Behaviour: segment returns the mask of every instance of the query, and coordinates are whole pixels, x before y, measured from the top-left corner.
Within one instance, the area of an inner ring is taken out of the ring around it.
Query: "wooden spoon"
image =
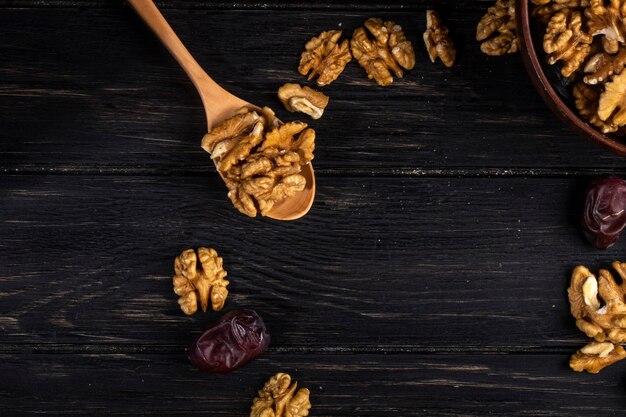
[[[253,110],[259,110],[259,108],[228,92],[211,79],[190,54],[155,5],[152,0],[127,0],[141,18],[151,29],[184,70],[196,88],[202,100],[207,120],[207,131],[211,130],[213,126],[233,115],[239,109],[245,106]],[[307,184],[304,190],[277,204],[271,209],[267,216],[278,220],[293,220],[304,216],[312,206],[315,194],[315,179],[312,164],[310,163],[302,167],[301,175],[305,177]]]

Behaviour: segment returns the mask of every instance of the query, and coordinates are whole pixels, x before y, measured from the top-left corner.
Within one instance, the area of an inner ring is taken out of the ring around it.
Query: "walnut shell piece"
[[[608,342],[597,342],[595,341],[588,344],[574,353],[570,359],[569,364],[572,369],[577,372],[581,372],[586,371],[593,374],[597,373],[604,368],[625,358],[626,356],[626,351],[621,345]]]
[[[302,52],[298,70],[301,75],[308,75],[308,81],[318,75],[317,85],[321,87],[329,84],[336,80],[343,71],[348,62],[352,59],[349,47],[349,42],[346,38],[340,43],[338,42],[343,32],[338,30],[329,30],[321,33],[307,42],[305,46],[305,50]]]
[[[304,417],[308,416],[311,406],[310,399],[310,391],[304,387],[296,391],[297,387],[297,382],[291,383],[291,376],[285,373],[277,373],[266,382],[262,389],[258,391],[258,396],[253,399],[253,403],[251,409],[250,417]]]
[[[366,72],[369,79],[374,79],[380,86],[387,86],[393,83],[392,73],[399,78],[403,78],[403,69],[410,70],[415,66],[415,53],[411,42],[407,40],[400,25],[396,25],[393,21],[384,21],[379,18],[370,18],[364,24],[365,28],[357,28],[354,32],[350,44],[352,54]],[[369,39],[365,27],[375,39]]]
[[[516,32],[515,13],[515,0],[497,0],[494,6],[488,8],[487,13],[482,17],[477,26],[476,36],[476,40],[482,42],[480,47],[481,51],[487,55],[496,56],[517,52],[519,48]]]
[[[278,89],[278,97],[288,111],[293,112],[301,112],[309,115],[314,119],[318,119],[322,117],[324,111],[329,101],[329,97],[319,91],[314,90],[307,86],[303,87],[297,84],[291,83],[286,83]]]
[[[423,35],[424,42],[431,62],[435,62],[436,58],[440,59],[447,68],[452,67],[456,57],[456,50],[453,42],[446,27],[442,25],[441,20],[437,12],[433,10],[427,10],[426,14],[427,28]]]
[[[604,269],[599,270],[599,279],[585,267],[579,264],[573,271],[568,294],[571,314],[576,320],[577,327],[588,336],[599,342],[610,341],[616,343],[626,342],[626,321],[625,284],[618,285],[609,271]],[[626,278],[626,264],[615,261],[612,265],[624,282]]]
[[[185,250],[176,258],[174,263],[175,275],[173,279],[174,292],[180,297],[178,301],[182,311],[187,315],[191,315],[196,312],[199,303],[203,311],[207,310],[210,300],[213,311],[218,311],[222,309],[228,294],[227,287],[229,283],[225,278],[227,274],[223,267],[223,260],[213,248],[199,247],[197,253],[192,249]]]

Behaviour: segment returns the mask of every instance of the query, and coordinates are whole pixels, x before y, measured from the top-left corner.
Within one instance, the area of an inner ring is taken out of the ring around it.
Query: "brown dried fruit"
[[[288,374],[282,373],[277,373],[268,380],[262,389],[258,391],[258,396],[253,399],[253,403],[251,409],[250,417],[304,417],[308,416],[311,405],[309,398],[310,394],[309,390],[305,388],[300,388],[296,393],[297,382],[291,383],[291,378]]]
[[[228,294],[227,287],[229,283],[225,278],[227,274],[223,267],[223,261],[214,249],[201,247],[197,251],[197,256],[193,249],[184,250],[176,259],[174,264],[175,274],[173,278],[174,292],[180,297],[178,301],[182,311],[189,316],[197,311],[198,299],[202,309],[205,313],[210,299],[213,311],[218,311],[222,309]]]
[[[424,42],[429,56],[432,62],[434,63],[436,58],[440,58],[440,59],[446,67],[452,67],[456,57],[456,50],[453,42],[449,35],[447,27],[443,26],[440,18],[436,11],[432,10],[427,10],[426,14],[427,28],[423,35]]]
[[[280,87],[278,91],[278,97],[288,111],[293,112],[301,112],[309,115],[314,119],[319,119],[323,114],[324,110],[328,104],[329,100],[328,96],[318,91],[312,89],[307,86],[303,87],[297,84],[287,83]]]
[[[600,94],[598,88],[587,85],[583,83],[576,83],[573,88],[573,93],[575,100],[575,105],[580,115],[584,117],[588,122],[597,127],[604,133],[608,133],[617,131],[619,127],[609,122],[602,121],[598,115],[597,111]]]
[[[582,18],[580,12],[567,10],[562,10],[554,15],[548,24],[543,42],[544,51],[548,54],[547,58],[547,62],[552,65],[559,61],[563,61],[561,72],[564,77],[570,77],[582,64],[591,51],[591,47],[592,37],[582,31]]]
[[[594,342],[588,344],[576,352],[571,356],[569,364],[572,369],[577,372],[581,372],[586,371],[595,374],[606,367],[625,358],[626,352],[622,346],[608,342]]]
[[[622,279],[622,284],[618,285],[609,271],[604,269],[599,270],[599,279],[595,276],[585,267],[580,265],[575,268],[572,274],[571,282],[568,292],[571,313],[576,320],[577,327],[587,335],[599,342],[610,341],[616,343],[626,342],[626,304],[624,300],[624,294],[626,274],[626,264],[615,261],[612,265]]]
[[[402,78],[403,74],[402,68],[409,70],[415,66],[415,54],[411,42],[407,40],[400,26],[391,21],[383,21],[378,18],[369,18],[364,25],[373,36],[374,40],[369,38],[365,29],[361,28],[356,29],[350,42],[351,52],[365,70],[369,78],[375,80],[379,85],[386,86],[393,82],[392,72],[397,78]]]
[[[265,216],[274,205],[304,189],[306,185],[306,179],[300,174],[302,166],[307,164],[312,160],[315,146],[315,132],[303,122],[291,122],[281,125],[270,108],[263,108],[261,117],[255,112],[244,110],[234,116],[235,122],[228,119],[214,129],[218,132],[208,142],[213,150],[211,157],[215,160],[217,166],[229,190],[228,197],[239,211],[254,218],[259,212]],[[245,120],[253,122],[245,123],[246,129],[240,128]]]
[[[591,0],[590,5],[585,11],[589,33],[592,36],[602,35],[602,44],[605,51],[612,54],[617,53],[620,45],[626,41],[626,26],[624,20],[626,13],[626,3],[622,4],[623,0],[610,0],[609,4],[605,6],[605,0]]]
[[[515,0],[497,0],[494,6],[489,8],[486,14],[482,17],[477,26],[476,41],[482,41],[480,49],[484,54],[495,56],[500,56],[509,53],[514,53],[518,51],[518,41],[516,33],[515,12]]]
[[[349,48],[349,42],[346,38],[343,42],[338,43],[339,39],[342,35],[342,31],[334,30],[325,31],[314,37],[306,43],[304,52],[302,52],[298,70],[301,75],[308,75],[308,80],[310,80],[319,74],[317,81],[318,86],[328,85],[337,79],[347,64],[352,58]]]
[[[606,121],[610,120],[611,124],[618,126],[622,126],[626,125],[626,70],[617,75],[613,76],[611,80],[605,84],[605,91],[600,94],[598,109],[598,115],[601,120]]]

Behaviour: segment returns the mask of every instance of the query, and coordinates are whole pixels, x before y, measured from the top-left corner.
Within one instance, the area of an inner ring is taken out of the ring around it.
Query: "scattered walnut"
[[[328,85],[337,79],[347,64],[352,58],[349,48],[349,42],[346,38],[343,42],[338,43],[343,31],[333,30],[323,32],[306,43],[304,52],[302,52],[298,70],[301,75],[308,75],[309,80],[319,75],[317,82],[318,86]]]
[[[535,6],[532,11],[532,16],[536,18],[544,24],[547,24],[553,15],[558,12],[565,9],[576,10],[580,10],[589,5],[589,0],[532,0],[532,2]]]
[[[411,42],[407,40],[400,26],[391,21],[383,21],[378,18],[370,18],[364,24],[365,28],[359,28],[354,31],[350,44],[353,55],[365,70],[369,78],[375,80],[379,85],[386,86],[393,82],[392,72],[397,78],[402,78],[403,74],[402,68],[409,70],[415,66],[415,54]],[[371,40],[368,36],[365,29],[366,27],[375,39]]]
[[[599,270],[599,278],[593,275],[586,267],[579,265],[573,271],[568,293],[570,304],[570,310],[576,321],[577,327],[587,335],[599,342],[610,341],[616,343],[626,342],[626,304],[624,300],[624,291],[626,284],[618,285],[609,271],[604,269]],[[615,261],[612,265],[622,279],[626,281],[626,264]]]
[[[606,367],[625,358],[626,352],[622,346],[609,342],[594,342],[588,344],[576,352],[571,356],[569,364],[572,369],[577,372],[581,372],[586,371],[595,374]]]
[[[581,66],[591,50],[592,37],[583,32],[581,13],[576,11],[571,11],[566,9],[557,13],[551,18],[546,31],[543,42],[544,51],[548,54],[547,58],[547,62],[552,65],[559,61],[563,61],[561,72],[564,77],[569,77]]]
[[[293,112],[301,112],[309,115],[314,119],[319,119],[323,114],[324,110],[328,104],[329,100],[328,96],[318,91],[312,89],[306,86],[302,88],[299,84],[287,83],[280,87],[278,91],[278,97],[288,111]]]
[[[484,54],[495,56],[500,56],[509,53],[514,53],[518,51],[518,41],[516,33],[515,12],[515,0],[497,0],[494,6],[489,8],[487,12],[479,22],[477,26],[476,41],[482,41],[480,49]]]
[[[590,0],[590,6],[584,11],[587,18],[587,25],[590,36],[602,35],[602,44],[605,51],[612,54],[617,53],[619,48],[626,40],[626,26],[624,22],[626,15],[626,4],[621,0],[610,0],[610,4],[605,6],[605,0]]]
[[[251,217],[256,216],[258,212],[265,216],[279,202],[304,189],[306,185],[306,179],[300,174],[302,166],[307,164],[312,160],[315,146],[315,132],[303,122],[290,122],[280,125],[270,108],[263,108],[260,115],[255,112],[245,109],[216,127],[203,138],[203,149],[207,150],[212,149],[212,156],[229,190],[228,196],[235,207],[241,212]]]
[[[617,131],[619,127],[613,124],[609,121],[602,121],[598,115],[598,103],[600,95],[600,92],[598,88],[594,86],[590,86],[579,82],[573,86],[573,93],[575,100],[575,105],[580,115],[584,117],[588,122],[597,127],[604,133],[608,133]]]
[[[210,299],[213,311],[220,311],[223,307],[228,293],[227,286],[230,282],[225,279],[227,274],[223,267],[223,261],[214,249],[201,247],[197,251],[197,256],[193,249],[184,250],[175,260],[174,267],[176,274],[173,278],[174,292],[180,297],[178,301],[182,311],[188,315],[194,314],[197,310],[198,298],[203,311],[206,311]]]
[[[300,388],[296,393],[297,382],[291,383],[291,378],[288,374],[282,373],[277,373],[268,380],[262,389],[258,391],[258,396],[253,399],[253,403],[251,409],[250,417],[303,417],[308,416],[311,405],[309,398],[310,394],[309,390],[305,388]]]
[[[626,70],[617,75],[613,76],[609,82],[605,83],[605,91],[601,93],[598,106],[598,115],[600,119],[606,122],[608,121],[617,126],[622,126],[626,125]]]
[[[427,29],[423,35],[424,42],[429,56],[433,64],[438,56],[447,68],[453,66],[456,56],[456,50],[453,42],[449,35],[449,32],[447,28],[441,24],[441,19],[435,10],[426,10]]]

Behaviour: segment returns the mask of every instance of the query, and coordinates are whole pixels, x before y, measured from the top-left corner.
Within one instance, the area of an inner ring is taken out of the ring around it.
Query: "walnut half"
[[[253,399],[253,403],[251,407],[250,417],[303,417],[308,416],[311,405],[309,398],[310,394],[309,390],[305,388],[301,388],[296,391],[297,386],[297,382],[291,383],[291,376],[285,373],[277,373],[268,380],[262,389],[258,391],[258,396]]]
[[[196,252],[192,249],[185,250],[176,258],[174,263],[175,275],[173,279],[174,292],[180,297],[178,301],[182,311],[188,315],[195,314],[199,302],[203,311],[207,310],[210,299],[213,311],[218,311],[222,309],[228,294],[227,286],[230,282],[225,279],[227,274],[223,267],[223,261],[214,249],[201,247]]]
[[[564,9],[553,16],[549,21],[543,41],[543,46],[544,50],[547,54],[547,60],[548,64],[552,65],[559,61],[563,62],[561,72],[564,77],[570,77],[583,63],[591,51],[592,37],[583,31],[582,17],[580,12]]]
[[[429,57],[434,64],[436,58],[440,58],[446,67],[452,67],[456,57],[456,50],[453,42],[449,35],[448,29],[442,25],[441,20],[437,12],[433,10],[427,10],[426,14],[427,26],[427,30],[424,32],[423,37]]]
[[[610,341],[616,343],[626,342],[626,304],[624,298],[625,283],[618,285],[610,272],[604,269],[599,270],[599,279],[585,267],[579,264],[573,271],[570,285],[568,292],[571,313],[576,320],[577,327],[587,335],[599,342]],[[615,261],[613,266],[623,280],[626,279],[626,264]]]
[[[309,80],[318,75],[317,85],[321,87],[329,84],[336,80],[344,69],[347,64],[352,58],[349,48],[349,42],[346,38],[343,42],[338,43],[343,31],[332,30],[321,33],[307,42],[305,46],[305,50],[302,52],[298,70],[301,75],[308,75]]]
[[[476,40],[482,42],[480,48],[483,53],[494,56],[499,56],[510,53],[514,53],[518,51],[518,41],[516,33],[515,12],[515,0],[497,0],[494,6],[490,7],[487,12],[479,22],[477,26]]]
[[[409,70],[415,66],[415,54],[411,42],[407,40],[400,25],[396,25],[393,21],[383,21],[379,18],[370,18],[364,24],[365,28],[359,28],[354,31],[350,44],[353,55],[365,70],[369,78],[375,80],[379,85],[388,86],[393,82],[392,72],[397,78],[402,78],[403,74],[402,68]],[[368,37],[365,27],[374,38],[374,41]]]
[[[307,86],[303,87],[297,84],[287,83],[280,87],[278,91],[278,97],[288,111],[293,112],[301,112],[309,115],[314,119],[318,119],[322,116],[330,98],[321,92],[312,89]]]
[[[594,374],[606,367],[625,358],[626,356],[626,350],[620,345],[609,342],[594,342],[588,344],[573,354],[569,361],[570,366],[574,371],[579,372],[587,371]]]

